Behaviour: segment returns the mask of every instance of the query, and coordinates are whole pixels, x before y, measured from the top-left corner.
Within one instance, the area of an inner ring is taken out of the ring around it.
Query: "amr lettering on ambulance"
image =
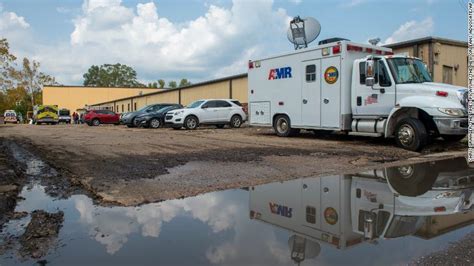
[[[292,68],[290,67],[284,67],[280,68],[270,69],[268,77],[268,80],[283,79],[288,78],[292,78],[292,73],[291,75]]]

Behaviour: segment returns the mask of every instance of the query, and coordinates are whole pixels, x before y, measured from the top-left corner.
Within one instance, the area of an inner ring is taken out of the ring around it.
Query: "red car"
[[[97,126],[101,124],[117,124],[117,126],[120,122],[120,115],[112,111],[108,110],[90,110],[84,117],[84,121],[90,126]]]

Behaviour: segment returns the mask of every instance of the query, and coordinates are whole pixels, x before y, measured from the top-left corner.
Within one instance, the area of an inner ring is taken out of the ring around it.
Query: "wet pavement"
[[[368,171],[354,175],[338,175],[290,180],[246,188],[209,193],[193,197],[131,207],[98,206],[93,199],[81,194],[64,197],[54,197],[43,183],[33,177],[21,190],[15,212],[30,214],[7,222],[0,233],[0,265],[42,264],[55,265],[205,265],[214,264],[237,265],[292,265],[296,262],[303,264],[349,264],[364,265],[407,264],[432,253],[441,251],[474,231],[473,193],[474,171],[468,168],[463,157],[444,161]],[[47,219],[57,217],[52,226],[47,220],[41,227],[52,232],[45,234],[40,231],[27,236],[32,218],[38,210],[45,211],[40,214]],[[25,243],[45,236],[45,246],[39,247],[36,253],[24,252]],[[25,167],[29,175],[44,171],[45,166],[37,162]],[[467,264],[473,259],[471,252],[461,252],[457,254],[469,254],[462,260]]]

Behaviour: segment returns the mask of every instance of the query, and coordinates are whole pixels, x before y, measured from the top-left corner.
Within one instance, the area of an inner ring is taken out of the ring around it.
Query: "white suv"
[[[223,128],[227,124],[234,128],[239,128],[247,118],[247,116],[242,107],[239,101],[230,99],[209,99],[205,100],[199,100],[189,104],[186,108],[174,110],[167,113],[165,118],[165,122],[171,125],[174,129],[178,129],[184,126],[187,129],[195,129],[200,125],[204,124],[211,125],[215,125],[219,128]]]

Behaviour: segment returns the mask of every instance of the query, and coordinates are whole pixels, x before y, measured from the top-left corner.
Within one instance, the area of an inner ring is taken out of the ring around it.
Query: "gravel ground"
[[[305,133],[293,138],[281,138],[274,135],[270,129],[249,128],[233,129],[204,128],[192,131],[165,129],[156,130],[115,126],[58,125],[54,126],[16,125],[0,125],[0,139],[5,143],[13,142],[38,156],[59,171],[65,182],[80,187],[105,203],[127,206],[195,195],[206,192],[224,189],[250,186],[274,181],[338,173],[352,173],[360,170],[410,162],[430,160],[462,155],[466,154],[466,145],[461,143],[436,142],[419,154],[394,147],[393,140],[375,138],[347,136],[334,134],[330,136],[316,136],[312,133]],[[60,181],[55,181],[58,188],[66,189],[67,185],[62,185]]]
[[[455,266],[464,265],[474,265],[474,232],[472,232],[459,241],[452,244],[447,249],[433,253],[429,255],[422,257],[410,264],[412,265],[457,265]]]

